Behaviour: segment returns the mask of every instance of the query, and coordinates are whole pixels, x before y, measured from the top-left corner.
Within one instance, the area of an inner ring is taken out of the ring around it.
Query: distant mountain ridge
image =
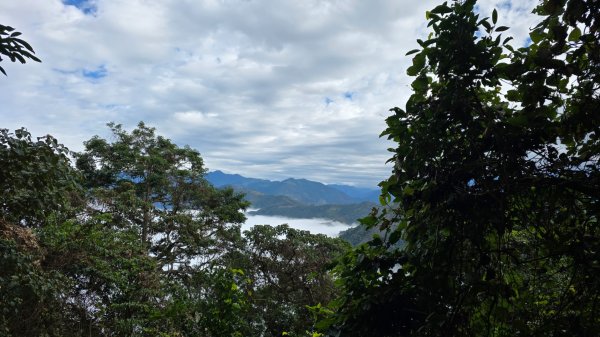
[[[323,218],[353,225],[359,219],[369,214],[373,207],[378,207],[379,191],[375,189],[361,188],[345,185],[326,185],[322,183],[308,180],[291,178],[280,181],[274,181],[245,177],[238,174],[227,174],[220,171],[213,171],[206,175],[207,180],[217,188],[230,187],[237,191],[245,194],[245,198],[251,203],[252,210],[249,214],[277,216],[282,216],[292,218]]]
[[[279,216],[283,215],[292,218],[315,218],[328,219],[348,224],[356,223],[358,219],[365,217],[376,205],[369,202],[365,202],[358,204],[335,205],[331,204],[321,205],[288,205],[282,204],[274,206],[261,208],[256,211],[251,211],[250,214],[263,215]]]
[[[377,202],[379,192],[375,189],[361,188],[345,185],[326,185],[322,183],[308,180],[291,178],[281,181],[272,181],[263,179],[249,178],[236,174],[227,174],[220,171],[214,171],[208,173],[205,178],[216,187],[222,187],[229,186],[239,191],[253,191],[272,196],[285,196],[306,205],[323,205],[334,204],[338,205],[355,204],[367,201],[372,202]]]
[[[355,199],[363,201],[368,201],[378,203],[380,194],[380,189],[368,188],[363,188],[346,185],[336,184],[330,184],[326,186],[332,187],[342,192]]]

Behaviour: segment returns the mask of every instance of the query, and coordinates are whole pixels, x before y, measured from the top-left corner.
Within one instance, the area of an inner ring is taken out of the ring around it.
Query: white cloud
[[[373,186],[388,175],[391,168],[383,165],[390,154],[385,150],[393,144],[378,138],[390,107],[403,106],[410,92],[410,79],[404,73],[411,59],[403,54],[417,46],[415,40],[427,35],[424,11],[437,5],[437,1],[341,0],[268,1],[264,0],[96,0],[93,16],[58,1],[19,0],[0,2],[0,23],[15,26],[32,45],[44,63],[13,64],[2,62],[10,76],[2,79],[0,125],[13,129],[26,125],[34,134],[53,134],[74,150],[81,150],[83,141],[96,134],[107,136],[106,122],[114,121],[132,129],[141,119],[180,145],[188,144],[202,153],[209,168],[263,178],[278,179],[292,176],[318,180],[328,183],[345,182]],[[536,0],[513,2],[486,0],[480,2],[480,12],[489,14],[498,2],[501,24],[510,26],[519,43],[524,43],[528,30],[535,22],[529,14]]]

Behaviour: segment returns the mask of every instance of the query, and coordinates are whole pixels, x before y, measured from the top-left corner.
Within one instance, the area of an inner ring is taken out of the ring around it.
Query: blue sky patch
[[[355,94],[354,92],[348,91],[343,94],[344,98],[349,100],[353,100],[353,98]]]
[[[88,15],[92,15],[96,13],[97,9],[95,2],[96,1],[90,0],[62,0],[63,4],[73,6],[77,8],[85,14]]]
[[[94,79],[98,79],[107,76],[107,71],[104,65],[101,65],[101,66],[97,68],[94,70],[83,69],[82,71],[82,75],[87,78]]]
[[[328,105],[329,105],[334,102],[334,100],[328,97],[326,97],[325,100],[325,104]]]

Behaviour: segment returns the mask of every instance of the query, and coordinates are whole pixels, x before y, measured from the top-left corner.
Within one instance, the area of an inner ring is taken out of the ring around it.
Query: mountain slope
[[[326,186],[332,187],[346,194],[354,199],[364,201],[368,201],[372,202],[377,203],[379,202],[380,190],[373,188],[363,188],[346,185],[334,184],[330,184]]]
[[[279,216],[284,216],[292,218],[320,218],[329,219],[348,224],[356,223],[358,219],[367,216],[376,205],[377,204],[367,202],[357,204],[335,205],[301,205],[285,204],[275,205],[268,207],[260,208],[259,210],[250,212],[249,214]]]
[[[273,181],[261,179],[249,178],[236,174],[227,174],[220,171],[212,171],[205,176],[207,180],[217,187],[230,186],[239,191],[255,191],[267,195],[275,195],[286,196],[292,199],[308,205],[343,204],[349,204],[361,202],[366,200],[358,198],[354,198],[348,195],[339,189],[317,182],[304,179],[296,179],[292,178],[281,181]]]
[[[348,224],[356,223],[357,219],[367,216],[377,204],[379,192],[373,189],[360,188],[344,185],[327,185],[317,182],[304,179],[296,179],[292,178],[281,181],[273,181],[244,177],[238,174],[227,174],[220,171],[213,171],[206,175],[207,180],[217,187],[232,187],[237,191],[245,194],[245,198],[251,203],[250,209],[259,209],[249,212],[254,215],[282,216],[290,218],[320,218],[333,220]]]

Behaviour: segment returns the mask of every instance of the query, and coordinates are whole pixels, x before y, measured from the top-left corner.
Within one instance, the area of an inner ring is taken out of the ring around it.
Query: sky
[[[403,107],[410,94],[411,79],[405,73],[412,60],[404,53],[418,47],[415,39],[428,37],[425,13],[440,1],[373,0],[5,0],[0,2],[0,24],[14,26],[33,47],[42,63],[29,62],[24,65],[2,61],[8,77],[0,76],[0,128],[15,129],[25,127],[35,136],[51,134],[73,151],[83,151],[83,142],[95,135],[111,139],[106,123],[114,122],[131,131],[141,120],[180,146],[188,145],[200,151],[208,169],[279,181],[290,177],[373,188],[390,174],[392,165],[386,165],[393,143],[379,136],[386,126],[384,121],[392,107]],[[527,45],[528,31],[539,20],[531,14],[537,0],[481,0],[476,9],[484,16],[490,16],[495,7],[499,12],[499,24],[509,26],[514,46]]]

